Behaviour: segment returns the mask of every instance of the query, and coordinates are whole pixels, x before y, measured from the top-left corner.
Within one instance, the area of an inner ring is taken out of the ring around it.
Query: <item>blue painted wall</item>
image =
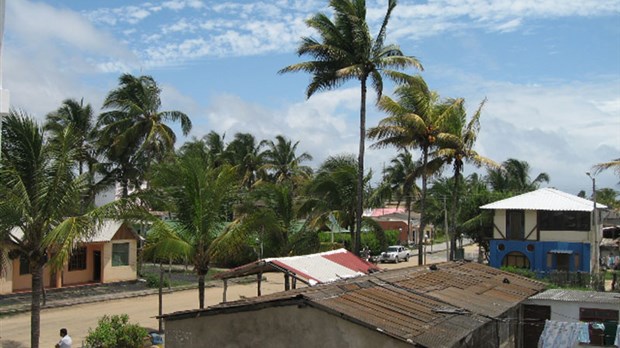
[[[501,268],[503,259],[506,255],[512,252],[520,252],[528,258],[530,265],[530,269],[539,273],[555,270],[557,266],[554,258],[552,267],[547,267],[547,254],[552,250],[568,250],[572,251],[569,268],[570,272],[590,272],[590,244],[586,243],[538,241],[502,240],[490,240],[490,266],[497,268]],[[575,255],[579,254],[579,264],[577,268],[575,264]]]

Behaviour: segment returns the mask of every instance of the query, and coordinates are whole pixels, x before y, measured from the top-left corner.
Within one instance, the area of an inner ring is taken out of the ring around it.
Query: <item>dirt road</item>
[[[52,347],[59,339],[58,332],[61,327],[66,327],[74,343],[74,347],[80,347],[90,328],[96,327],[98,318],[106,314],[128,314],[131,322],[137,323],[141,326],[154,329],[158,329],[158,322],[155,317],[158,313],[158,295],[150,295],[142,297],[79,305],[61,308],[44,309],[41,313],[41,336],[40,341],[41,347]],[[0,342],[3,348],[20,348],[29,346],[30,338],[30,313],[24,313],[17,315],[0,319]],[[164,313],[196,309],[198,305],[198,293],[196,289],[165,294],[163,298]],[[228,285],[227,299],[231,301],[246,297],[252,297],[257,295],[256,283]],[[262,284],[262,293],[267,294],[284,290],[284,280],[282,274],[265,274],[266,280]],[[219,281],[220,286],[208,288],[206,292],[206,301],[208,306],[220,303],[222,299],[223,289]],[[387,269],[400,268],[417,265],[417,257],[412,257],[409,261],[396,264],[381,264],[380,266]],[[445,261],[445,253],[437,253],[427,256],[427,263],[431,263]]]

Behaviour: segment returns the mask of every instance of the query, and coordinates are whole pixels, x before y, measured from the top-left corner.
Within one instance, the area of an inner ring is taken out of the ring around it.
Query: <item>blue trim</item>
[[[561,250],[567,252],[563,255],[570,255],[569,272],[590,272],[590,243],[558,242],[524,241],[518,240],[490,240],[490,266],[500,268],[506,255],[512,252],[517,252],[521,253],[527,257],[529,261],[531,270],[539,273],[543,273],[557,269],[557,254],[552,252],[552,265],[548,268],[547,261],[547,254],[553,251]],[[532,251],[528,251],[528,246],[533,247]],[[574,264],[578,256],[579,264]],[[499,250],[501,245],[503,246],[503,250]]]

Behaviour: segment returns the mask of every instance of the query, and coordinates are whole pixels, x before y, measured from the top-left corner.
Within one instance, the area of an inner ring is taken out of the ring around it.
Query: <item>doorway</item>
[[[98,282],[102,281],[101,280],[101,251],[97,250],[96,250],[94,251],[93,252],[93,281]]]

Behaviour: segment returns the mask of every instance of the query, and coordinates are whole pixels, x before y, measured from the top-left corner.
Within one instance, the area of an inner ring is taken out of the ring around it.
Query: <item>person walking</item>
[[[66,328],[61,328],[60,331],[60,335],[61,339],[55,346],[55,348],[71,348],[72,346],[72,340],[70,336],[69,336]]]
[[[612,271],[612,276],[611,291],[612,291],[616,290],[618,274],[620,271],[620,259],[616,259],[615,265],[613,266]]]

